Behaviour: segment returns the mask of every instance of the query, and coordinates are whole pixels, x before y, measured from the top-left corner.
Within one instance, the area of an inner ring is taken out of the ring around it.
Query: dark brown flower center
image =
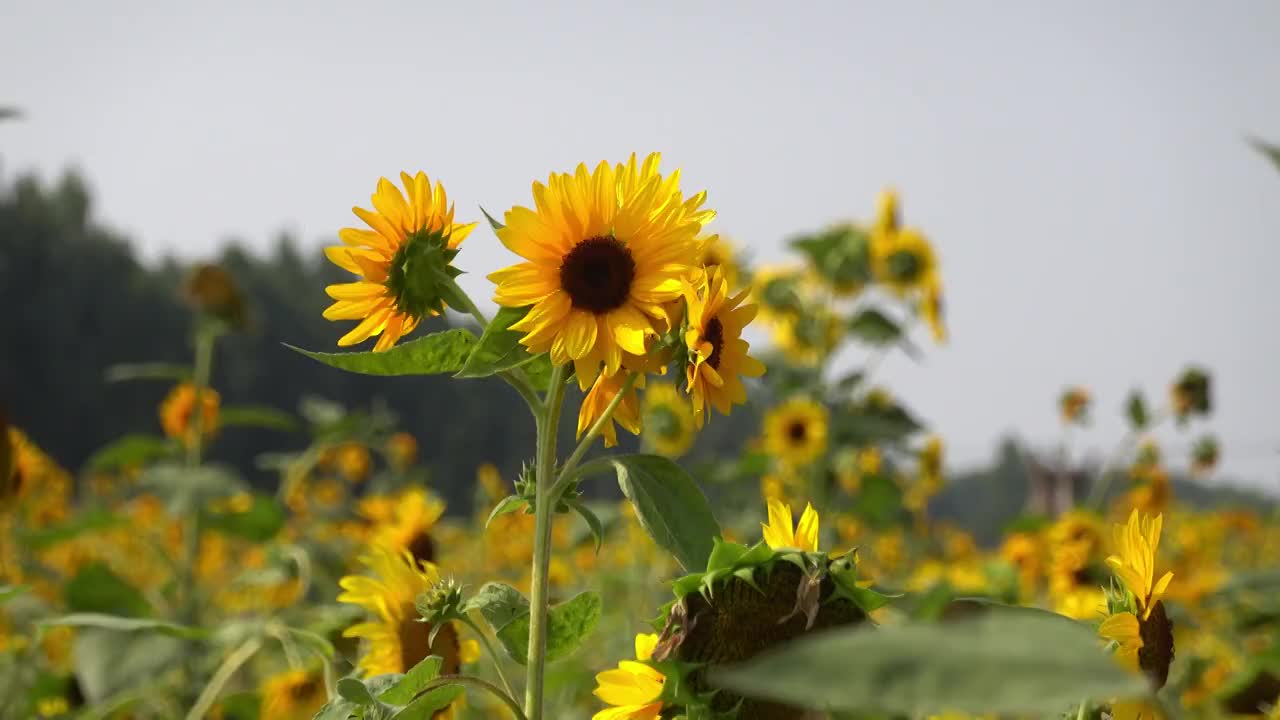
[[[435,557],[434,552],[434,544],[429,533],[424,531],[420,531],[413,536],[411,540],[407,543],[406,549],[410,552],[415,560],[419,562],[433,562]]]
[[[800,420],[795,420],[788,424],[786,429],[787,437],[794,443],[798,444],[804,442],[807,437],[807,424]]]
[[[712,352],[706,362],[713,368],[718,370],[720,365],[722,351],[724,343],[724,335],[722,323],[719,318],[712,318],[707,324],[704,333],[704,339],[712,345]]]
[[[564,258],[560,268],[561,287],[569,294],[573,307],[597,314],[603,314],[621,307],[629,297],[636,270],[636,265],[629,250],[621,241],[611,236],[596,236],[580,242]]]
[[[1170,667],[1174,657],[1174,642],[1171,622],[1168,617],[1162,601],[1156,601],[1149,616],[1139,622],[1140,635],[1143,645],[1139,652],[1139,665],[1151,681],[1157,691],[1166,684]]]
[[[297,701],[304,701],[313,697],[323,688],[321,679],[313,675],[309,675],[302,680],[291,685],[288,689],[288,693],[290,697]]]
[[[398,629],[403,671],[407,672],[417,664],[430,655],[440,656],[443,661],[441,668],[441,674],[454,674],[460,669],[460,649],[458,636],[452,624],[444,626],[436,635],[434,643],[429,640],[433,626],[431,623],[421,622],[417,611],[411,606],[405,609],[405,617],[400,622]]]

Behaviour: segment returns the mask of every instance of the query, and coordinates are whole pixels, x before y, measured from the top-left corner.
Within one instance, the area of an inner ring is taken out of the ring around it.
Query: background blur
[[[1280,5],[1275,2],[1074,4],[828,3],[783,8],[775,3],[570,4],[270,3],[36,3],[0,2],[0,103],[24,114],[0,125],[0,395],[16,422],[69,467],[121,432],[154,426],[159,390],[104,385],[100,369],[113,362],[186,358],[186,314],[177,301],[175,263],[222,258],[251,295],[256,333],[224,343],[216,384],[229,402],[246,397],[292,410],[303,390],[355,404],[378,392],[398,411],[437,473],[468,479],[481,459],[511,468],[532,451],[531,432],[511,412],[442,420],[438,412],[456,383],[368,381],[336,372],[289,353],[279,342],[330,350],[343,330],[321,319],[325,285],[341,275],[318,252],[368,199],[377,177],[420,168],[444,181],[464,220],[529,202],[529,183],[553,170],[659,149],[691,188],[709,188],[718,228],[762,263],[780,258],[788,234],[842,219],[871,217],[880,187],[898,187],[909,223],[927,229],[942,258],[952,342],[918,364],[899,353],[883,365],[882,379],[949,441],[949,464],[976,468],[988,464],[1005,435],[1043,451],[1060,441],[1056,397],[1065,384],[1085,385],[1095,393],[1094,427],[1073,440],[1076,455],[1101,455],[1121,432],[1123,396],[1141,381],[1155,398],[1187,362],[1213,371],[1216,410],[1211,427],[1224,447],[1219,482],[1280,488],[1280,430],[1274,420],[1279,393],[1280,177],[1246,138],[1280,139]],[[511,257],[483,227],[463,247],[464,287],[479,297],[491,293],[485,276]],[[713,422],[713,442],[741,442],[756,421],[747,413]],[[220,443],[218,452],[241,458],[288,442],[258,432],[251,441]],[[496,403],[516,404],[515,395],[496,384],[483,386]],[[510,423],[510,448],[487,442]],[[1185,438],[1167,443],[1170,453],[1184,453]]]

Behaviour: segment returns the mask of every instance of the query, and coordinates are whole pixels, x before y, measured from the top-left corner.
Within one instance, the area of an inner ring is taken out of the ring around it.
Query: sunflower
[[[671,458],[677,458],[685,454],[693,443],[696,433],[696,420],[688,400],[681,396],[674,384],[663,382],[650,385],[643,396],[641,414],[644,424],[648,429],[644,437],[647,444],[658,454]]]
[[[756,305],[741,305],[750,291],[745,290],[732,297],[728,297],[728,283],[717,267],[707,272],[702,288],[686,285],[686,296],[689,312],[689,325],[684,337],[688,354],[686,391],[691,395],[695,423],[700,428],[713,406],[724,415],[729,414],[732,405],[746,402],[746,392],[740,377],[760,377],[765,371],[764,365],[748,355],[749,343],[741,337],[742,331],[756,314]]]
[[[418,442],[413,435],[407,432],[397,432],[388,439],[385,448],[389,461],[396,469],[403,470],[409,468],[416,462],[419,450]]]
[[[768,453],[788,464],[805,466],[820,457],[827,447],[828,411],[823,405],[807,398],[794,398],[773,409],[766,415],[764,423],[765,447]]]
[[[405,491],[392,506],[390,516],[374,530],[372,542],[394,552],[406,551],[419,563],[434,562],[436,555],[432,532],[436,522],[444,513],[446,503],[417,487]]]
[[[497,286],[494,300],[503,307],[530,307],[525,317],[510,327],[524,334],[520,341],[533,353],[549,352],[556,366],[574,361],[580,386],[585,391],[595,380],[602,362],[608,374],[617,374],[626,354],[645,356],[648,340],[670,321],[664,305],[680,298],[684,282],[697,274],[698,237],[703,225],[715,216],[713,211],[701,209],[705,192],[685,200],[679,189],[679,171],[665,177],[658,171],[659,155],[654,153],[637,166],[635,157],[615,167],[603,161],[592,171],[580,164],[573,174],[552,173],[546,184],[533,183],[534,209],[517,206],[505,213],[505,226],[496,232],[506,248],[527,260],[488,276]]]
[[[1111,613],[1099,628],[1099,635],[1117,644],[1116,655],[1126,667],[1145,672],[1158,690],[1165,684],[1174,653],[1172,627],[1161,600],[1174,576],[1168,571],[1156,581],[1154,565],[1162,528],[1162,516],[1142,516],[1134,509],[1126,524],[1115,526],[1115,543],[1119,554],[1106,559],[1126,592],[1126,597],[1115,603]]]
[[[732,242],[720,235],[716,234],[701,239],[698,264],[707,270],[718,268],[720,273],[725,279],[731,289],[739,288],[740,269],[737,257],[738,253]]]
[[[924,282],[924,291],[920,301],[920,310],[935,342],[941,345],[947,341],[947,330],[944,319],[943,294],[940,279],[935,275]]]
[[[351,575],[342,578],[339,583],[345,592],[339,595],[338,601],[359,606],[374,616],[372,620],[355,625],[344,631],[344,637],[360,638],[365,641],[365,649],[358,663],[358,669],[368,676],[406,672],[430,654],[443,657],[442,674],[457,673],[462,663],[472,661],[479,655],[475,641],[461,642],[456,626],[450,624],[442,628],[431,642],[432,625],[421,621],[415,606],[415,599],[439,580],[436,565],[416,562],[408,551],[397,552],[376,546],[361,561],[372,575]]]
[[[666,679],[663,674],[648,664],[659,639],[657,634],[638,634],[635,639],[636,661],[621,661],[616,669],[606,671],[596,675],[597,687],[593,694],[611,706],[594,714],[592,720],[658,720],[664,705],[661,699]]]
[[[788,505],[777,499],[769,499],[767,505],[769,522],[762,524],[763,539],[773,550],[796,549],[807,552],[818,552],[819,528],[820,518],[812,506],[807,503],[798,525],[793,528],[792,511]]]
[[[936,281],[937,261],[932,246],[926,237],[915,229],[901,227],[897,194],[891,188],[880,193],[878,214],[871,231],[871,256],[874,277],[902,297],[915,290],[927,290],[929,283]]]
[[[598,375],[580,406],[577,430],[577,436],[581,437],[604,413],[608,406],[622,389],[629,374],[625,370],[613,374],[603,373]],[[642,373],[637,381],[626,393],[602,431],[606,448],[617,446],[616,423],[634,434],[639,434],[642,428],[642,421],[636,387],[643,385],[644,377]]]
[[[273,675],[264,681],[261,688],[261,716],[273,720],[306,720],[314,716],[327,700],[327,692],[323,675],[316,671],[297,669]]]
[[[403,172],[399,175],[405,187],[404,195],[389,179],[381,178],[372,197],[373,211],[355,207],[352,211],[372,229],[343,228],[338,234],[344,245],[327,247],[324,254],[335,264],[361,277],[358,281],[327,286],[326,292],[335,302],[322,313],[328,320],[361,320],[358,325],[337,341],[343,347],[358,344],[373,336],[381,335],[373,351],[386,351],[403,336],[413,331],[423,318],[442,313],[445,305],[443,289],[460,271],[450,265],[458,249],[475,225],[454,223],[454,211],[440,182],[433,186],[422,171],[413,176]]]
[[[1074,386],[1063,391],[1059,398],[1059,406],[1061,418],[1064,424],[1079,424],[1086,421],[1091,399],[1089,391],[1085,388],[1078,386]]]
[[[181,383],[172,389],[159,408],[159,415],[162,428],[167,436],[178,440],[189,447],[196,441],[194,417],[198,393],[202,416],[200,433],[206,438],[213,437],[218,431],[220,396],[214,389],[206,387],[200,390],[190,383]]]
[[[339,472],[348,480],[354,483],[363,482],[370,474],[372,463],[372,458],[368,449],[360,443],[348,442],[338,447],[336,451],[335,460]]]

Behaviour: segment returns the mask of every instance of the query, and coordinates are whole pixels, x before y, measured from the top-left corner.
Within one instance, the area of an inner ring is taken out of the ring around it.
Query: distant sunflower
[[[600,373],[580,406],[577,430],[577,436],[581,437],[604,413],[608,406],[621,390],[629,374],[625,371],[620,371],[614,374]],[[642,423],[636,386],[642,386],[644,378],[642,374],[638,382],[629,389],[615,410],[610,421],[606,423],[602,431],[606,449],[617,445],[616,423],[634,434],[641,433]]]
[[[612,707],[597,712],[591,720],[658,720],[665,704],[660,700],[667,679],[662,673],[648,664],[659,640],[657,634],[640,634],[635,637],[636,661],[620,661],[618,668],[596,674],[597,687],[594,694]]]
[[[718,234],[705,237],[701,240],[698,264],[708,270],[718,268],[720,273],[725,279],[730,289],[739,289],[740,269],[736,249],[731,241]]]
[[[357,207],[352,209],[372,230],[345,228],[338,233],[344,245],[327,247],[324,254],[334,263],[362,278],[355,282],[330,285],[325,291],[336,302],[323,312],[328,320],[361,320],[357,326],[337,341],[339,346],[351,346],[381,334],[374,351],[387,351],[404,335],[413,331],[422,319],[442,313],[445,305],[441,286],[461,272],[450,264],[463,241],[476,225],[454,223],[454,211],[440,182],[434,185],[422,171],[413,176],[403,172],[399,175],[405,187],[405,195],[387,178],[381,178],[372,197],[373,211]]]
[[[413,488],[403,492],[391,508],[391,516],[374,530],[373,543],[396,552],[408,551],[417,562],[433,562],[437,555],[432,531],[445,509],[445,502],[418,488]]]
[[[806,504],[798,525],[793,528],[791,507],[781,500],[771,499],[767,501],[768,523],[762,523],[763,540],[774,550],[795,549],[807,552],[818,552],[819,530],[820,517],[811,505]]]
[[[266,679],[261,688],[261,716],[273,720],[307,720],[315,715],[327,700],[327,692],[323,675],[316,671],[298,669],[276,674]]]
[[[846,324],[839,316],[822,308],[813,308],[812,312],[802,315],[774,317],[771,322],[773,342],[780,348],[789,362],[800,366],[814,366],[835,348],[844,336]]]
[[[194,420],[198,393],[202,416],[200,433],[208,439],[217,434],[219,422],[220,396],[214,389],[206,387],[197,393],[197,388],[192,383],[181,383],[172,389],[159,408],[159,415],[162,428],[166,436],[179,440],[183,445],[190,446],[196,441],[196,430]]]
[[[921,314],[929,328],[934,341],[939,344],[945,343],[948,335],[944,317],[943,298],[941,282],[936,276],[925,282],[923,295],[920,301]]]
[[[433,625],[421,621],[414,600],[439,580],[435,564],[416,562],[407,551],[396,552],[375,546],[366,557],[360,559],[371,575],[350,575],[339,580],[344,592],[338,596],[338,601],[360,606],[372,615],[373,619],[348,628],[343,636],[364,639],[365,648],[358,662],[358,669],[367,676],[406,672],[430,654],[443,658],[441,674],[457,673],[462,663],[473,661],[479,653],[474,641],[462,643],[453,623],[440,629],[434,642],[429,641]]]
[[[367,447],[359,443],[347,442],[337,448],[335,458],[335,463],[340,473],[350,482],[358,483],[367,479],[372,467],[372,457]]]
[[[902,227],[898,199],[894,190],[886,190],[880,195],[878,215],[871,232],[871,254],[874,277],[897,295],[905,295],[912,291],[926,288],[937,272],[938,264],[932,245],[922,233],[912,228]]]
[[[728,283],[718,267],[708,270],[701,286],[687,285],[685,290],[689,323],[683,339],[688,352],[686,390],[691,397],[695,423],[700,428],[713,405],[720,413],[728,415],[733,404],[745,403],[747,393],[740,377],[760,377],[766,370],[761,362],[748,355],[749,343],[741,337],[744,328],[755,316],[757,307],[752,304],[742,305],[750,290],[744,290],[731,298],[728,294]]]
[[[385,448],[388,459],[392,466],[402,471],[412,466],[417,460],[419,449],[418,442],[412,434],[402,431],[394,434],[388,439]]]
[[[764,423],[765,447],[769,454],[791,465],[807,465],[820,457],[827,447],[828,411],[823,405],[807,398],[794,398],[767,412]]]
[[[1087,421],[1091,397],[1089,392],[1085,387],[1075,386],[1063,391],[1059,398],[1059,407],[1061,419],[1064,424],[1079,424]]]
[[[552,173],[546,184],[533,183],[535,209],[517,206],[505,213],[505,226],[496,232],[506,248],[527,260],[488,276],[497,286],[494,301],[505,307],[531,307],[524,318],[510,327],[524,334],[520,341],[533,353],[549,352],[556,366],[573,360],[581,389],[591,387],[603,363],[607,374],[617,374],[626,352],[638,357],[646,355],[646,341],[670,320],[664,305],[680,298],[683,282],[697,272],[698,234],[715,212],[702,209],[705,192],[685,199],[679,189],[679,171],[665,177],[658,171],[659,155],[654,153],[637,166],[634,154],[626,164],[601,163],[592,171],[580,164],[573,174]]]
[[[650,385],[644,393],[641,412],[646,430],[644,437],[646,443],[658,454],[671,458],[678,458],[687,452],[695,439],[696,431],[695,419],[689,400],[681,395],[673,384],[663,382]]]

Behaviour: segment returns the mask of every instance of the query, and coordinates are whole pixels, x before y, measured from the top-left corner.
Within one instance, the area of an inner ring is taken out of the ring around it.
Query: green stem
[[[537,450],[535,474],[535,533],[531,575],[530,610],[530,632],[528,645],[525,700],[525,710],[528,720],[542,720],[545,665],[546,626],[548,602],[548,578],[550,555],[552,517],[554,508],[550,493],[556,459],[556,443],[562,404],[565,391],[565,366],[553,367],[544,413],[537,421]]]
[[[632,373],[627,377],[619,391],[611,400],[601,415],[588,430],[570,456],[563,465],[558,479],[551,492],[551,503],[555,503],[573,478],[573,471],[582,458],[602,432],[627,393],[631,391],[639,377],[640,373]]]
[[[536,417],[544,409],[531,382],[523,369],[517,367],[511,370],[502,371],[497,374],[520,394]],[[464,307],[457,308],[466,312],[479,323],[482,334],[489,324],[489,320],[455,281],[451,281],[454,298]]]
[[[212,370],[213,352],[218,330],[201,317],[197,322],[193,376],[194,394],[194,405],[191,418],[191,438],[188,445],[185,459],[187,468],[194,469],[200,466],[203,448],[204,424],[203,396],[209,385]],[[195,625],[198,616],[195,566],[197,561],[202,531],[201,509],[197,504],[188,510],[189,516],[185,520],[179,594],[179,623],[186,625]],[[194,684],[196,672],[195,652],[192,648],[187,652],[183,663],[189,687]]]
[[[512,696],[513,692],[502,668],[501,657],[496,651],[490,639],[470,617],[464,617],[463,620],[480,638],[491,660],[495,670],[504,689],[508,696]]]
[[[511,695],[489,682],[477,677],[460,675],[442,675],[426,685],[415,697],[420,697],[436,689],[456,684],[465,686],[469,686],[486,691],[503,702],[517,720],[531,720]]]
[[[256,654],[262,645],[261,639],[256,637],[245,642],[227,657],[214,674],[186,716],[186,720],[198,720],[203,719],[216,700],[219,694],[237,670]]]
[[[1170,416],[1170,410],[1162,409],[1152,414],[1145,427],[1131,430],[1123,437],[1117,447],[1107,458],[1099,470],[1097,482],[1094,483],[1086,500],[1086,506],[1101,509],[1105,502],[1115,468],[1142,434],[1153,430]]]

